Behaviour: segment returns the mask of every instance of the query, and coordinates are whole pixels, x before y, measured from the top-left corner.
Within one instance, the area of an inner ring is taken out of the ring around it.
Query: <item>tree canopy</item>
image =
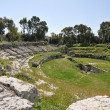
[[[102,41],[102,43],[106,43],[110,42],[110,22],[108,21],[104,22],[103,21],[100,25],[100,29],[98,30],[98,34]]]
[[[20,20],[20,22],[19,22],[22,28],[23,38],[25,41],[30,41],[43,40],[45,37],[46,32],[48,32],[48,30],[47,23],[44,21],[40,21],[40,18],[35,16],[32,16],[32,18],[28,20],[27,19],[26,17]]]
[[[81,24],[79,25],[75,25],[74,27],[74,31],[76,35],[77,39],[77,41],[83,45],[87,45],[91,43],[92,41],[91,40],[93,36],[94,38],[94,34],[92,33],[92,29],[89,27],[85,25]]]
[[[6,17],[2,18],[1,16],[0,21],[0,41],[4,40],[11,41],[21,40],[24,41],[36,41],[45,40],[46,36],[47,31],[48,33],[48,27],[46,21],[41,21],[39,17],[35,16],[33,16],[29,19],[28,19],[25,17],[20,20],[19,23],[22,29],[21,32],[18,32],[18,29],[15,24],[13,20],[9,18]],[[52,33],[50,38],[50,43],[57,44],[65,44],[71,46],[76,43],[80,43],[82,45],[86,46],[91,44],[92,43],[110,43],[110,21],[105,21],[100,24],[100,29],[98,31],[98,36],[95,36],[90,27],[84,24],[77,24],[74,26],[72,26],[64,27],[59,34]]]

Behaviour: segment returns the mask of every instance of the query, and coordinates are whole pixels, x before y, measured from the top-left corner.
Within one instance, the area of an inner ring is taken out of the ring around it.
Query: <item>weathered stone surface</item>
[[[17,96],[12,96],[14,97],[6,97],[1,100],[0,101],[0,110],[33,110],[33,103],[32,103],[25,99],[23,99]]]
[[[36,80],[36,85],[39,85],[46,84],[48,83],[43,80],[39,79],[38,80],[37,82]]]
[[[54,47],[50,45],[46,45],[48,44],[44,42],[40,42],[38,43],[25,43],[21,44],[23,43],[16,44],[4,45],[0,45],[0,58],[5,59],[9,59],[12,63],[12,64],[7,66],[6,71],[8,73],[12,75],[15,75],[20,73],[21,71],[19,70],[24,69],[30,71],[32,71],[29,66],[28,63],[28,61],[32,58],[34,54],[42,52],[53,51],[57,49],[57,48]]]
[[[54,95],[56,94],[53,92],[45,91],[41,89],[38,89],[39,92],[45,96],[50,97]]]
[[[26,99],[24,99],[22,98],[17,96],[15,92],[16,91],[11,90],[10,87],[8,87],[2,84],[0,84],[0,110],[23,110],[21,109],[26,110],[32,110],[33,109],[33,105],[35,105]]]
[[[0,65],[0,71],[1,73],[4,69],[2,65]]]
[[[36,46],[40,45],[41,46],[49,44],[46,42],[41,41],[43,42],[31,42],[21,43],[23,42],[15,43],[17,42],[10,44],[2,44],[0,45],[0,49],[7,49],[12,47],[17,48],[20,46],[32,46],[30,45]]]
[[[8,87],[12,90],[15,91],[18,96],[29,100],[32,102],[35,102],[39,100],[39,97],[38,92],[34,86],[34,85],[27,83],[24,82],[18,79],[11,77],[8,78],[7,76],[3,76],[1,77],[0,78],[0,83]]]
[[[39,61],[38,65],[41,65],[46,62],[54,59],[64,58],[65,57],[61,54],[56,54],[58,55],[52,55],[45,58],[40,61]]]
[[[94,97],[86,99],[79,101],[77,101],[77,102],[70,105],[67,109],[68,110],[110,110],[110,97],[106,96],[98,96]]]
[[[35,62],[32,62],[32,66],[34,67],[38,67],[40,65]]]
[[[8,72],[12,70],[12,67],[9,65],[6,66],[6,71],[8,71]]]

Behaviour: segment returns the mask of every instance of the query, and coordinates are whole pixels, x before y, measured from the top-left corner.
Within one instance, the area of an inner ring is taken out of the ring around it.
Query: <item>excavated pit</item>
[[[79,69],[84,71],[88,73],[105,73],[106,71],[98,68],[91,65],[87,65],[79,64],[77,66]]]

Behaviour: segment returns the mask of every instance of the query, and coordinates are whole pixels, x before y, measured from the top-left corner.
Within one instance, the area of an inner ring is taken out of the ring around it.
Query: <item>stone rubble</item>
[[[9,97],[7,96],[6,98],[0,99],[0,110],[33,110],[33,103],[32,103],[29,101],[25,99],[23,99],[17,96]]]

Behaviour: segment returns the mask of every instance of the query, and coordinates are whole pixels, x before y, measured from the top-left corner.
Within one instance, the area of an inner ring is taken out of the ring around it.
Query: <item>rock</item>
[[[15,75],[21,72],[19,68],[15,68],[12,64],[11,66],[9,65],[6,66],[6,71],[8,74]]]
[[[6,66],[6,71],[8,72],[12,70],[12,67],[9,65]]]
[[[35,105],[26,99],[24,99],[22,98],[17,96],[14,91],[10,90],[9,87],[3,86],[5,85],[0,84],[0,110],[23,110],[21,109],[26,110],[32,110],[33,109],[33,105]]]
[[[24,82],[18,79],[11,77],[8,78],[7,76],[4,76],[0,77],[0,83],[6,86],[7,88],[8,86],[11,90],[15,91],[16,94],[20,97],[30,100],[32,102],[36,102],[40,99],[39,98],[38,92],[34,86],[34,85],[27,83]]]
[[[38,67],[40,65],[34,62],[32,62],[32,66],[34,67]]]
[[[48,83],[43,80],[39,79],[38,80],[37,82],[36,80],[36,85],[39,85],[46,84]]]
[[[96,96],[91,98],[90,98],[79,101],[77,101],[77,102],[70,105],[67,109],[68,110],[110,110],[110,97],[106,96]]]
[[[88,73],[105,73],[106,71],[96,67],[88,64],[89,65],[79,64],[77,66],[79,69],[84,71]]]
[[[47,91],[40,89],[38,89],[39,92],[45,96],[50,97],[54,95],[56,95],[54,94],[56,93]]]
[[[0,100],[0,110],[33,110],[33,103],[32,103],[25,99],[23,99],[17,96],[13,96],[15,97],[7,97],[2,99],[4,100]]]
[[[30,59],[34,57],[34,54],[46,51],[50,51],[57,50],[57,48],[50,45],[46,45],[49,43],[45,42],[40,42],[30,43],[26,42],[28,43],[22,43],[18,42],[20,43],[15,44],[17,43],[9,44],[10,45],[6,44],[2,45],[1,43],[0,48],[0,58],[4,59],[8,59],[12,62],[11,63],[10,65],[7,65],[6,70],[6,72],[10,74],[11,75],[15,75],[20,73],[21,71],[21,69],[25,69],[27,71],[33,72],[32,71],[28,63]],[[33,66],[38,67],[36,66],[38,65],[33,63]],[[43,51],[42,49],[43,47]],[[39,65],[38,66],[39,68]]]
[[[4,69],[2,65],[0,65],[0,71],[1,73]]]
[[[11,60],[16,59],[16,56],[9,56],[8,58]]]
[[[54,89],[54,90],[58,89],[58,87],[53,85],[54,84],[48,84],[48,85],[50,89]]]

